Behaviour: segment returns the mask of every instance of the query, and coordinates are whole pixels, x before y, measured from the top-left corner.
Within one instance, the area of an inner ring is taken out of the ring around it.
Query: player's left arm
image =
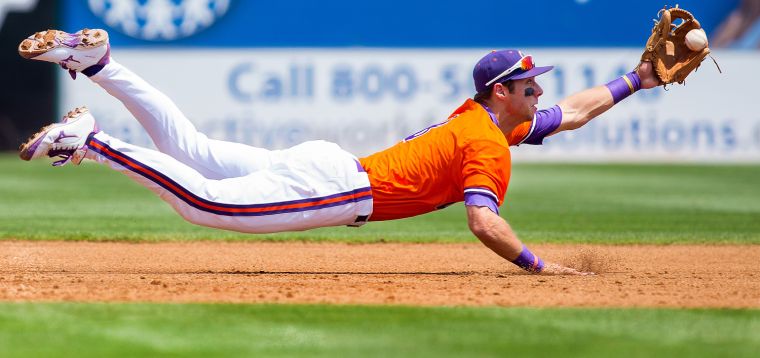
[[[594,87],[574,94],[564,99],[558,103],[561,113],[561,122],[557,128],[548,135],[552,135],[562,131],[580,128],[594,118],[600,115],[608,110],[621,100],[630,95],[639,89],[647,89],[652,88],[660,84],[654,73],[651,63],[643,61],[637,70],[607,84]]]
[[[529,272],[547,275],[592,275],[592,272],[584,272],[552,262],[544,262],[530,251],[517,237],[507,222],[497,214],[489,206],[467,205],[468,224],[471,231],[484,245],[500,256]]]

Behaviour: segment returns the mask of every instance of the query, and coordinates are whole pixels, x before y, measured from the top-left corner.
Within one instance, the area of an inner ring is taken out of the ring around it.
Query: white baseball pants
[[[200,133],[169,98],[123,66],[112,60],[100,72],[89,78],[124,104],[145,129],[156,145],[157,151],[128,144],[101,132],[89,138],[87,157],[123,173],[152,191],[169,204],[186,220],[199,225],[249,233],[264,233],[303,230],[319,227],[341,225],[359,226],[366,222],[372,212],[372,197],[368,177],[355,157],[335,144],[323,141],[307,142],[285,150],[271,151],[242,144],[213,140]]]

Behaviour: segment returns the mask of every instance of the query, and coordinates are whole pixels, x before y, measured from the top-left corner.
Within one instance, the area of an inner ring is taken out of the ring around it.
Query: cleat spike
[[[20,56],[24,58],[57,63],[67,70],[72,70],[71,77],[75,78],[75,72],[80,72],[92,67],[94,69],[84,72],[89,76],[93,75],[109,62],[110,56],[110,49],[108,33],[104,30],[98,29],[84,29],[75,33],[68,33],[58,30],[50,30],[38,32],[21,41],[17,49]]]
[[[20,147],[19,157],[23,160],[29,160],[46,157],[57,159],[53,164],[55,166],[61,166],[70,162],[78,165],[85,157],[87,150],[86,142],[89,135],[98,132],[98,127],[93,116],[86,111],[79,112],[75,109],[68,113],[77,113],[71,117],[64,117],[62,122],[49,125],[44,127],[30,138],[27,142]]]

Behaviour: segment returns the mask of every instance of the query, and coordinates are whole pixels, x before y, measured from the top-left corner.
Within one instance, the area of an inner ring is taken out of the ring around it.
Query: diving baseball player
[[[415,133],[392,147],[364,158],[357,158],[335,144],[322,141],[307,142],[285,150],[270,151],[241,144],[210,139],[198,131],[169,98],[111,58],[107,32],[87,29],[72,34],[54,30],[39,32],[23,40],[18,49],[24,58],[58,63],[74,77],[80,72],[122,102],[146,130],[159,151],[130,145],[99,130],[91,113],[85,108],[78,108],[68,113],[61,122],[45,127],[21,146],[20,157],[25,160],[47,157],[60,158],[53,165],[78,164],[85,158],[101,163],[128,176],[155,193],[186,220],[199,225],[250,233],[262,233],[308,229],[336,225],[360,226],[369,221],[398,219],[423,214],[463,200],[466,205],[469,229],[491,250],[529,272],[547,274],[587,274],[556,264],[544,262],[523,245],[498,211],[508,189],[511,167],[509,145],[541,144],[544,138],[562,131],[578,128],[636,91],[660,85],[649,62],[644,62],[635,70],[607,84],[582,91],[547,109],[537,111],[537,102],[543,91],[535,79],[553,67],[536,67],[532,56],[513,50],[494,51],[484,56],[475,66],[473,76],[477,93],[474,99],[468,99],[443,122]]]

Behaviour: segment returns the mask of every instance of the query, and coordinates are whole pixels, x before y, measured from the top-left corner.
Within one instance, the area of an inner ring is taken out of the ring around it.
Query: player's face
[[[536,82],[534,77],[514,81],[515,88],[513,92],[508,94],[507,97],[509,101],[508,109],[511,114],[512,115],[525,121],[532,120],[537,110],[538,98],[543,94],[543,90]]]

